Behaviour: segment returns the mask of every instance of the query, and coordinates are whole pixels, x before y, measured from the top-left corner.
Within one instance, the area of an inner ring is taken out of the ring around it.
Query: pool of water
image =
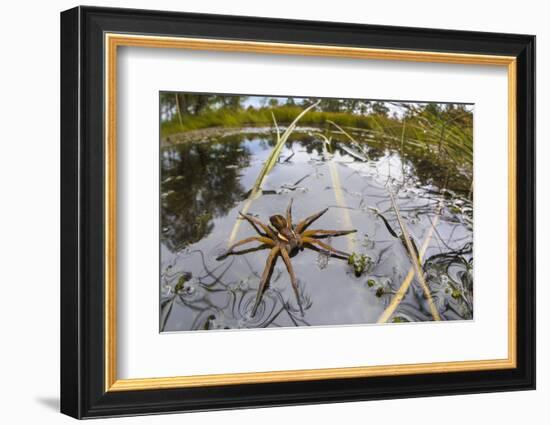
[[[306,248],[291,259],[298,282],[302,314],[283,261],[279,257],[255,315],[251,314],[269,250],[265,249],[217,260],[231,242],[255,235],[254,229],[243,220],[236,226],[251,189],[274,145],[274,135],[270,130],[246,129],[225,135],[213,134],[161,148],[161,204],[160,331],[177,331],[277,327],[347,325],[386,322],[413,322],[434,320],[434,307],[442,320],[467,320],[473,318],[473,256],[471,170],[435,163],[433,159],[403,154],[400,150],[362,140],[354,145],[336,136],[328,146],[314,129],[303,128],[295,132],[283,148],[278,162],[263,182],[261,195],[249,203],[248,212],[267,224],[271,215],[283,214],[292,198],[294,223],[327,207],[327,212],[310,227],[321,229],[355,229],[356,233],[324,240],[336,249],[352,253],[364,263],[360,274],[346,261]],[[402,238],[398,213],[422,256],[422,267],[429,296],[412,268],[411,257]],[[394,194],[397,211],[392,205],[389,192]],[[255,247],[260,244],[255,242],[242,248]]]

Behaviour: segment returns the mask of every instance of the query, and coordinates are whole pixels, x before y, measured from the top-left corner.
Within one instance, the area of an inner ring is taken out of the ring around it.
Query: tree
[[[385,102],[380,102],[379,101],[371,103],[372,111],[374,114],[387,117],[390,110],[389,109]]]

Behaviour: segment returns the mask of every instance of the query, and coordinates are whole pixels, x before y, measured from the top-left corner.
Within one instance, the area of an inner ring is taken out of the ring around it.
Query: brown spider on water
[[[273,269],[278,257],[281,256],[289,274],[291,283],[297,299],[300,310],[303,316],[303,310],[298,290],[296,278],[290,258],[306,248],[337,258],[347,260],[350,254],[338,250],[319,239],[346,235],[357,232],[354,230],[306,230],[310,225],[328,211],[328,208],[314,214],[293,225],[292,220],[292,198],[286,210],[286,218],[279,214],[271,216],[269,220],[272,226],[265,224],[252,215],[239,212],[240,216],[252,226],[259,236],[252,236],[241,240],[231,245],[226,253],[218,257],[217,260],[222,260],[230,255],[240,255],[262,249],[270,249],[265,268],[262,275],[254,306],[250,315],[255,315],[265,289],[270,279]],[[234,248],[255,241],[263,244],[251,249],[234,251]]]

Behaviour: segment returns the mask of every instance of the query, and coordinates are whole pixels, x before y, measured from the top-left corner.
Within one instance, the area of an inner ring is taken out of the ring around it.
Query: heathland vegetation
[[[473,117],[471,105],[457,104],[396,102],[350,99],[333,99],[274,97],[258,97],[194,94],[163,92],[160,97],[161,137],[165,138],[192,130],[216,128],[267,127],[276,123],[280,126],[288,125],[308,106],[318,101],[318,105],[301,118],[299,126],[308,126],[335,131],[339,127],[374,145],[388,145],[399,148],[405,154],[420,150],[425,155],[436,156],[441,160],[451,161],[456,165],[466,165],[471,167],[473,158]]]

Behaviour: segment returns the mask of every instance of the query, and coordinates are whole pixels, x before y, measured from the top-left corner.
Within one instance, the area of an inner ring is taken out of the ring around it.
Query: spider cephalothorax
[[[264,291],[269,282],[273,268],[279,256],[282,257],[290,277],[291,283],[297,299],[300,310],[303,314],[296,278],[290,258],[294,256],[305,248],[314,250],[330,256],[346,260],[349,258],[349,254],[338,250],[321,240],[325,238],[341,236],[356,232],[356,230],[307,230],[310,225],[329,210],[325,209],[306,218],[294,225],[292,223],[292,198],[286,210],[286,217],[277,213],[269,218],[271,225],[264,223],[252,215],[240,213],[241,217],[247,221],[258,234],[241,240],[230,246],[227,252],[219,257],[219,261],[230,255],[238,255],[262,249],[270,249],[264,270],[262,274],[256,300],[251,314],[254,316],[259,305]],[[234,251],[234,248],[255,241],[262,244],[252,249]]]

